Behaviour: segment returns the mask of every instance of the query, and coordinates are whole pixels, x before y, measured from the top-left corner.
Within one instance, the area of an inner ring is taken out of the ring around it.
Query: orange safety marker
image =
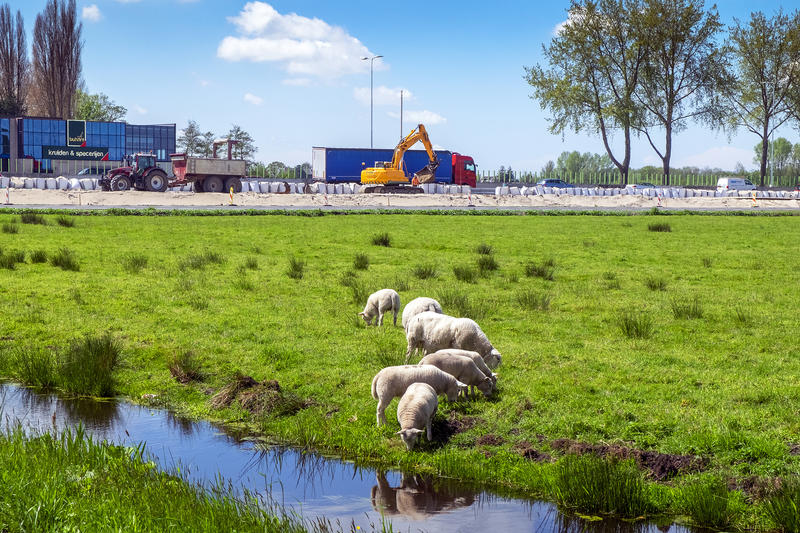
[[[753,201],[752,207],[756,208],[757,207],[758,207],[756,199],[756,192],[754,191],[751,192],[752,196],[752,203]]]
[[[10,185],[6,190],[6,200],[5,204],[7,204],[7,205],[11,203],[10,200]]]
[[[229,205],[233,206],[234,205],[234,189],[231,185],[229,193],[230,201]]]
[[[662,207],[662,199],[660,193],[657,197],[658,201],[658,203],[657,207]]]

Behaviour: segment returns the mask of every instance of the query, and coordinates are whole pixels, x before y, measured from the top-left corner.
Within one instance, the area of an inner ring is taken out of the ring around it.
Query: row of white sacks
[[[55,178],[42,178],[0,177],[0,188],[36,189],[57,190],[94,190],[99,188],[97,179],[87,178],[83,179],[59,177]],[[302,183],[290,183],[274,181],[264,181],[242,180],[242,192],[271,193],[293,193],[300,194],[304,193],[306,185]],[[351,183],[339,184],[311,183],[308,188],[312,194],[358,194],[362,188],[361,184]],[[471,191],[469,186],[461,186],[441,184],[424,184],[420,186],[429,194],[467,194]],[[172,191],[192,191],[192,184],[169,188]]]
[[[764,191],[721,191],[701,189],[691,189],[679,187],[617,188],[601,188],[597,187],[589,188],[584,187],[556,188],[538,186],[526,187],[528,186],[518,187],[501,186],[495,188],[495,196],[525,196],[546,195],[550,194],[576,196],[605,196],[636,195],[655,198],[659,197],[664,198],[721,197],[742,197],[751,198],[754,192],[758,198],[797,198],[800,194],[796,191],[770,190]]]

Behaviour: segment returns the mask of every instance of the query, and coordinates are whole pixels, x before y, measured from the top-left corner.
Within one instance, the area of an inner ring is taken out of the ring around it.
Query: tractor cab
[[[135,156],[133,168],[133,172],[137,174],[141,174],[141,172],[149,168],[156,166],[156,160],[154,154],[150,154],[136,153]]]

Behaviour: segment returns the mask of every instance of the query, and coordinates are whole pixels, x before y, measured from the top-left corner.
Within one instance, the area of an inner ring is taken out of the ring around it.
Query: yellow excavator
[[[427,183],[435,181],[435,173],[439,163],[425,128],[423,124],[420,124],[399,142],[394,151],[392,161],[386,162],[375,162],[376,166],[362,169],[360,181],[362,185],[375,185],[369,187],[365,187],[363,193],[423,193],[422,189],[416,186],[422,183]],[[413,175],[411,181],[402,168],[404,153],[418,141],[422,142],[429,157],[429,163]],[[415,186],[408,187],[409,183]]]

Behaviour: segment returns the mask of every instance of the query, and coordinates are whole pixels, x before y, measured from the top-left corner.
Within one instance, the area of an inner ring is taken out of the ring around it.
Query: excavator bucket
[[[427,165],[414,174],[415,179],[420,183],[432,183],[435,179],[435,172],[439,165],[439,161],[438,160],[431,162]]]

